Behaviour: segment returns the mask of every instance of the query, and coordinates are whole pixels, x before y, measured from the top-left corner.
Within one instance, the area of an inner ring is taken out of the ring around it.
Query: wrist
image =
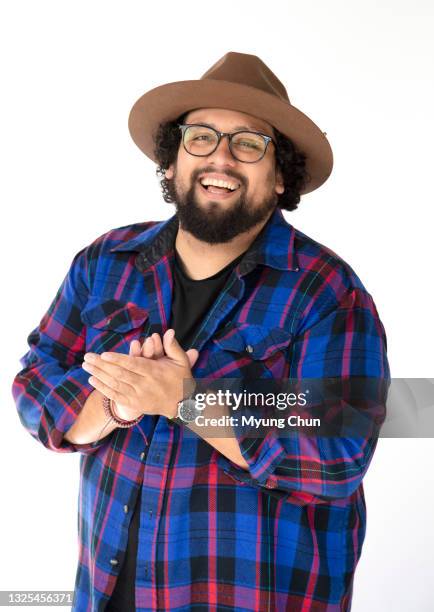
[[[167,418],[172,420],[179,416],[179,405],[184,399],[191,398],[194,394],[197,387],[197,384],[194,378],[189,378],[191,379],[184,380],[183,392],[181,396],[168,408],[163,415]]]
[[[171,406],[170,410],[166,411],[164,415],[162,415],[167,417],[165,418],[172,419],[173,419],[177,417],[178,415],[178,401],[177,403],[176,401],[175,406]]]
[[[114,406],[115,402],[107,397],[108,396],[103,396],[103,405],[104,411],[107,416],[108,417],[115,422],[118,427],[125,428],[132,427],[140,421],[144,415],[144,413],[140,415],[134,419],[122,419],[116,412]]]
[[[128,409],[121,404],[117,403],[116,401],[112,400],[111,405],[112,410],[115,415],[120,419],[124,421],[130,421],[134,419],[136,417],[128,413]]]

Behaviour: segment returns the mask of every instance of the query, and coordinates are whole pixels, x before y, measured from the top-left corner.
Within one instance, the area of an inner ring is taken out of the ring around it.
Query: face
[[[167,169],[168,189],[174,201],[182,229],[188,231],[199,240],[213,244],[228,242],[240,234],[249,230],[269,218],[277,203],[278,195],[284,192],[284,186],[280,170],[276,167],[274,143],[270,142],[263,158],[256,163],[246,163],[236,160],[229,150],[227,137],[223,137],[215,151],[206,157],[200,157],[188,154],[181,141],[176,162]],[[242,129],[257,131],[274,138],[273,127],[266,122],[249,114],[218,108],[202,108],[189,112],[183,123],[205,123],[219,131],[231,133]],[[220,190],[210,186],[206,188],[200,183],[205,178],[222,179],[238,186],[234,191]]]

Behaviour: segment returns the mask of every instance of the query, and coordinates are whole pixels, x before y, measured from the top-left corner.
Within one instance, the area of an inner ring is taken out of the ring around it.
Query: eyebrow
[[[267,135],[269,135],[261,129],[250,126],[241,125],[237,126],[234,126],[233,131],[243,130],[254,131],[260,132]],[[199,120],[194,120],[193,123],[196,123],[211,127],[217,130],[218,130],[217,126],[215,124],[209,123]]]

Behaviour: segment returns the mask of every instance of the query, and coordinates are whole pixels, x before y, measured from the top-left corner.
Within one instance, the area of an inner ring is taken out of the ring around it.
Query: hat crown
[[[283,84],[261,59],[254,55],[235,52],[228,52],[208,69],[201,77],[201,80],[208,79],[225,81],[249,86],[263,91],[276,96],[288,103],[290,102],[287,92]]]

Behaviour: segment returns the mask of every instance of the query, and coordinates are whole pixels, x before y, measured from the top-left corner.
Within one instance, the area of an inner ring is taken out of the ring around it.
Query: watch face
[[[198,415],[202,414],[202,412],[196,408],[196,400],[192,398],[188,398],[183,400],[183,401],[179,403],[179,414],[180,418],[187,422],[193,422]]]

